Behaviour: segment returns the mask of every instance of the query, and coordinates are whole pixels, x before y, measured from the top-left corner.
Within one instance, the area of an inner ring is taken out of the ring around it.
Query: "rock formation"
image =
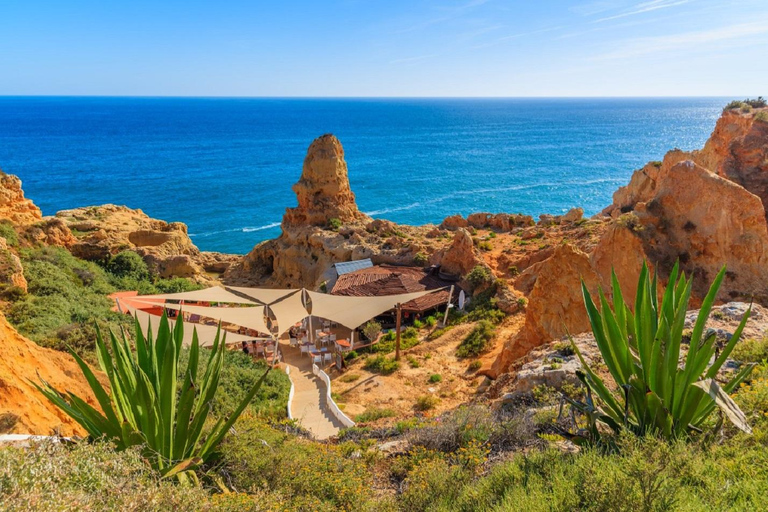
[[[21,262],[17,255],[11,252],[5,238],[0,237],[0,289],[7,287],[15,287],[27,292],[27,282],[24,276]]]
[[[57,432],[63,436],[84,435],[83,429],[51,403],[32,386],[30,382],[39,382],[41,378],[60,390],[70,391],[85,399],[90,405],[99,408],[77,364],[71,356],[59,351],[43,348],[20,335],[7,321],[4,315],[0,314],[0,395],[0,433],[17,433],[47,435]],[[105,385],[106,377],[100,372],[95,372]]]
[[[114,205],[103,205],[61,211],[56,214],[56,219],[61,222],[75,234],[75,239],[70,245],[70,249],[74,256],[89,260],[104,260],[124,250],[132,250],[142,256],[152,270],[162,277],[188,277],[206,281],[205,271],[224,271],[229,264],[239,259],[235,256],[212,253],[201,253],[189,238],[186,225],[178,222],[169,223],[161,220],[151,218],[142,211]]]
[[[21,181],[18,177],[6,174],[0,170],[0,219],[9,219],[17,229],[36,223],[42,220],[42,214],[40,210],[31,200],[24,197],[24,193],[21,187]]]
[[[240,262],[223,275],[224,282],[232,284],[263,285],[277,287],[303,287],[316,288],[333,278],[332,265],[337,262],[371,258],[375,264],[414,265],[417,254],[430,255],[446,245],[446,240],[436,237],[435,226],[403,226],[381,219],[373,220],[360,212],[350,189],[343,149],[337,138],[331,135],[323,135],[310,145],[299,181],[293,188],[297,195],[298,207],[286,209],[280,237],[259,244]],[[338,219],[338,224],[332,225],[331,219]]]
[[[314,140],[310,146],[304,161],[302,173],[299,181],[292,187],[298,198],[298,207],[288,208],[283,219],[283,226],[327,226],[332,219],[337,219],[342,223],[348,223],[368,218],[357,209],[354,195],[350,188],[347,167],[344,157],[344,150],[339,140],[331,134],[326,134]]]
[[[584,308],[580,281],[584,280],[591,292],[595,292],[599,283],[599,278],[592,268],[588,254],[566,244],[557,248],[551,257],[538,264],[536,280],[528,297],[524,325],[518,334],[506,342],[503,349],[488,375],[494,378],[505,371],[512,362],[528,353],[533,348],[566,334],[566,329],[572,333],[581,333],[590,327]]]

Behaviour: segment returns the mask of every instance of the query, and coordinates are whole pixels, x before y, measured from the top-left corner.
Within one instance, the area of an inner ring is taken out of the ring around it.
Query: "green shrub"
[[[363,510],[369,508],[370,501],[374,498],[372,474],[363,458],[348,457],[344,446],[317,443],[279,431],[251,418],[242,418],[235,426],[237,434],[228,437],[222,448],[224,471],[233,487],[244,492],[251,492],[272,502],[270,510]],[[267,508],[253,508],[258,511]]]
[[[139,281],[147,281],[150,277],[150,273],[147,264],[140,255],[132,251],[123,251],[112,257],[108,262],[106,268],[112,274],[119,278],[124,278],[133,279]]]
[[[415,319],[413,322],[413,327],[417,329],[421,329],[425,326],[424,322],[418,319]]]
[[[424,321],[427,327],[432,328],[437,324],[437,318],[433,315],[432,315],[425,318]]]
[[[683,329],[693,283],[674,265],[663,299],[658,303],[656,277],[651,278],[645,263],[639,277],[638,290],[633,311],[625,303],[616,275],[612,275],[613,311],[601,288],[599,292],[600,311],[594,303],[586,285],[582,283],[584,299],[592,330],[604,362],[621,392],[611,392],[603,381],[585,362],[575,342],[571,342],[585,369],[586,375],[578,374],[583,382],[605,407],[604,412],[596,410],[593,403],[570,402],[590,419],[588,440],[600,439],[597,421],[616,431],[628,430],[640,436],[651,432],[670,439],[685,437],[699,433],[710,413],[718,406],[725,410],[727,417],[739,428],[750,431],[743,413],[728,395],[749,375],[753,365],[747,365],[721,388],[715,377],[737,343],[749,316],[748,311],[730,340],[710,365],[718,350],[715,332],[704,335],[704,329],[726,269],[719,272],[702,304],[692,334],[684,364],[679,368],[679,360]]]
[[[427,265],[429,260],[427,255],[426,254],[422,252],[418,252],[414,257],[414,263],[415,265],[423,267]]]
[[[433,395],[422,395],[417,397],[415,405],[416,410],[421,411],[425,411],[433,409],[440,401],[439,398]]]
[[[481,241],[478,245],[479,248],[484,251],[490,251],[493,249],[493,245],[488,241]]]
[[[55,247],[43,247],[19,251],[30,293],[17,295],[7,311],[8,320],[23,334],[43,346],[64,350],[68,346],[75,348],[78,353],[89,358],[93,357],[92,349],[96,338],[93,326],[95,321],[104,329],[118,330],[122,327],[131,327],[130,316],[111,311],[114,302],[106,296],[115,290],[110,281],[110,275],[94,263],[77,259],[64,249]]]
[[[0,449],[0,508],[8,512],[57,509],[104,511],[181,510],[193,511],[211,508],[210,497],[202,487],[174,485],[172,481],[164,480],[148,465],[138,449],[133,449],[117,452],[107,443],[78,443],[71,447],[42,441],[27,448],[7,446]]]
[[[768,123],[768,112],[764,111],[759,111],[754,117],[755,121],[759,121],[764,123]]]
[[[389,358],[382,354],[366,358],[364,368],[367,370],[385,375],[388,375],[393,373],[399,369],[399,362],[394,360],[394,358]]]
[[[82,426],[91,439],[109,439],[120,450],[140,446],[149,463],[163,475],[175,475],[184,481],[195,475],[189,470],[218,457],[216,449],[237,418],[256,394],[269,373],[269,367],[255,383],[249,383],[249,390],[234,410],[211,427],[206,421],[218,388],[226,347],[217,332],[203,378],[198,380],[199,346],[195,335],[190,350],[188,363],[183,373],[178,363],[183,339],[184,322],[177,322],[172,332],[164,313],[154,337],[149,329],[145,338],[136,319],[136,352],[132,351],[125,337],[120,341],[110,332],[110,353],[99,332],[96,342],[100,368],[109,378],[109,395],[82,359],[72,352],[99,405],[102,413],[72,393],[64,395],[42,379],[35,387],[56,406]],[[184,373],[182,386],[178,386],[177,375]]]
[[[387,408],[383,408],[373,407],[371,408],[367,408],[365,412],[355,416],[354,421],[357,423],[366,423],[378,420],[379,419],[393,417],[397,415],[394,410]]]
[[[482,365],[481,361],[477,360],[473,361],[472,361],[468,367],[469,372],[470,371],[475,371],[479,370],[482,366]]]
[[[489,343],[493,338],[495,334],[495,327],[489,320],[481,320],[460,344],[457,349],[456,353],[458,357],[469,357],[476,356],[487,350]]]
[[[330,230],[337,231],[342,225],[342,221],[338,218],[332,218],[328,220],[328,226]]]
[[[179,277],[168,279],[160,279],[155,282],[154,285],[158,293],[166,294],[192,291],[202,289],[203,286],[190,280],[190,279]]]
[[[341,382],[348,383],[354,382],[360,379],[361,375],[359,374],[351,373],[347,373],[338,378]]]
[[[746,339],[737,343],[733,351],[733,358],[741,362],[751,362],[758,363],[768,361],[768,337],[762,337],[764,338],[752,339]]]
[[[430,341],[437,339],[445,334],[454,328],[456,326],[450,325],[436,330],[432,332],[428,335],[427,340]]]
[[[420,367],[420,363],[419,362],[414,356],[410,355],[407,356],[407,360],[408,362],[410,367],[415,369]]]
[[[472,286],[476,288],[489,283],[493,280],[493,276],[490,269],[483,265],[477,265],[464,277]]]
[[[431,383],[438,383],[442,381],[442,376],[439,374],[431,374],[428,380],[430,384]]]
[[[9,219],[0,220],[0,237],[5,238],[6,242],[9,247],[17,247],[19,243],[18,235],[13,226],[13,224]]]

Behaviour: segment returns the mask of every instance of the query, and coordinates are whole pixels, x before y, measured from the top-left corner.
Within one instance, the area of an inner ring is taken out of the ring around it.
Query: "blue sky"
[[[382,1],[350,0],[298,1],[79,1],[3,0],[0,4],[0,95],[346,96],[730,96],[766,95],[768,84],[768,0],[635,0],[535,1],[486,0]]]

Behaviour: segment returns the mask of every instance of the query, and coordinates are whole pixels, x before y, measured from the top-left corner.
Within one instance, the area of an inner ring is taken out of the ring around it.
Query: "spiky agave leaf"
[[[150,463],[165,476],[193,482],[197,481],[191,470],[212,458],[218,445],[234,423],[260,389],[270,370],[270,366],[250,390],[229,418],[220,418],[205,440],[200,439],[218,387],[226,345],[219,326],[200,386],[196,384],[200,350],[198,336],[194,330],[187,369],[180,371],[179,358],[183,340],[183,322],[177,321],[172,330],[167,317],[162,315],[154,339],[150,323],[145,335],[135,318],[136,352],[132,352],[124,333],[121,341],[110,331],[110,352],[97,327],[96,347],[99,364],[107,377],[110,389],[109,395],[88,366],[71,350],[100,407],[101,412],[73,393],[64,395],[43,380],[35,386],[45,397],[83,427],[92,439],[106,438],[113,441],[119,449],[141,444]],[[181,391],[177,393],[177,377],[183,375]]]

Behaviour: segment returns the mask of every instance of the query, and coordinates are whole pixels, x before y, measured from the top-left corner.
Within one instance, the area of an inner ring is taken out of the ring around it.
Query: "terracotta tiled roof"
[[[450,287],[453,283],[442,279],[418,267],[405,267],[386,265],[380,265],[341,275],[336,282],[331,292],[332,295],[353,296],[376,296],[408,293]],[[403,304],[403,311],[423,312],[445,304],[448,299],[449,290],[445,289],[426,295]],[[454,298],[459,294],[456,290]]]

